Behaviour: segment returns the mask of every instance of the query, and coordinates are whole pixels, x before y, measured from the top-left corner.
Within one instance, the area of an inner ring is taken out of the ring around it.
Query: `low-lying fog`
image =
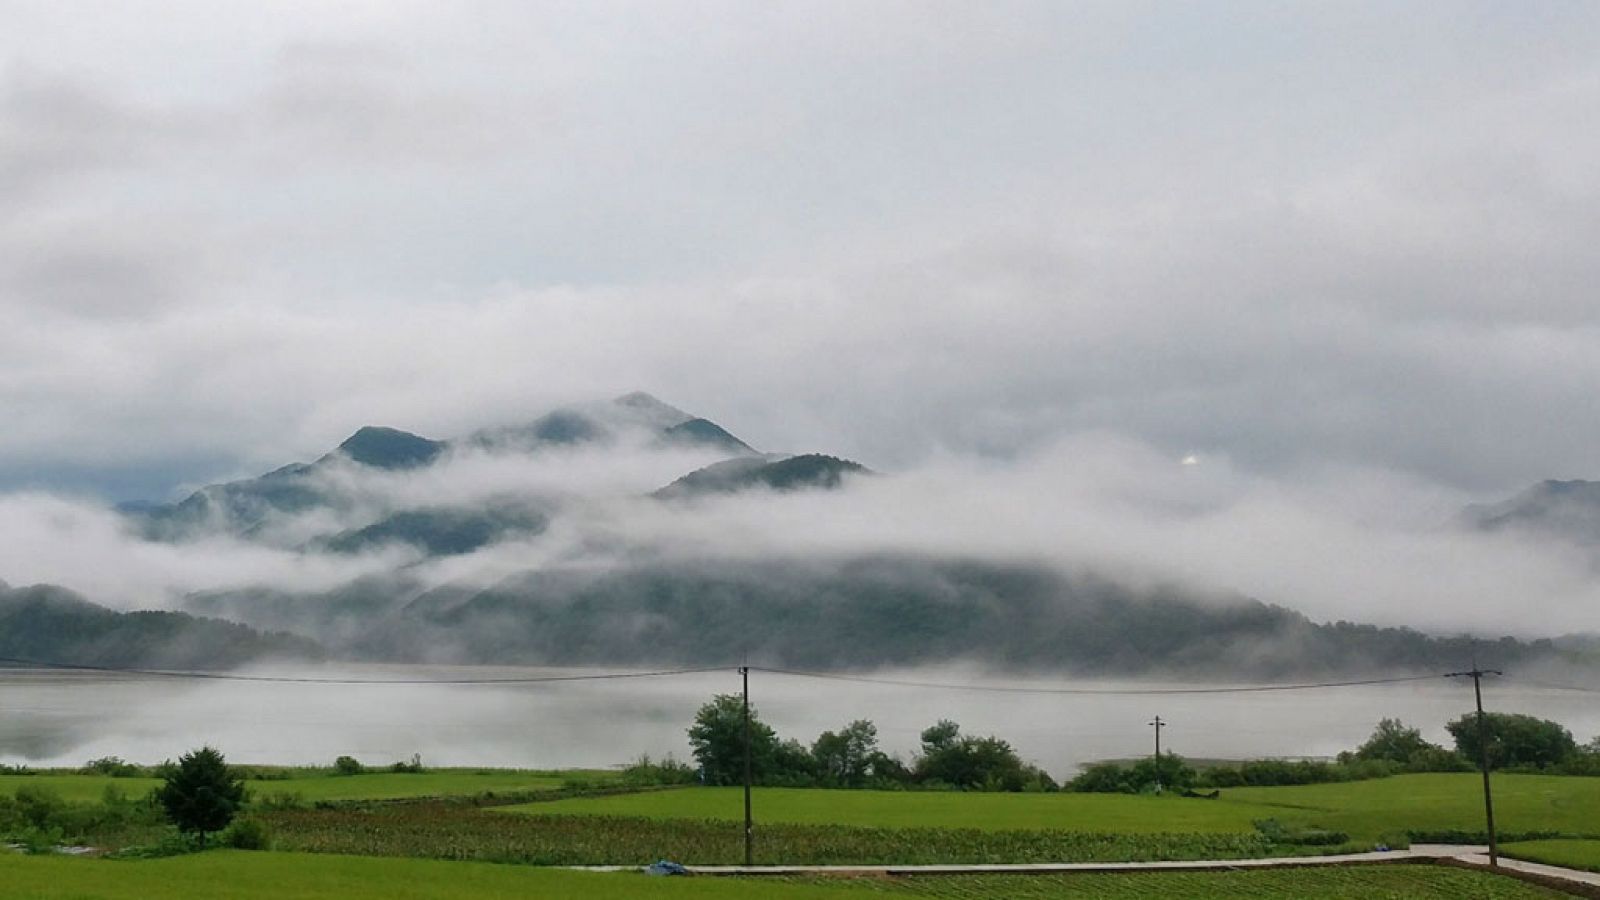
[[[426,764],[442,766],[601,767],[621,765],[640,755],[690,757],[685,732],[697,708],[714,694],[739,691],[736,671],[637,679],[526,685],[343,685],[197,681],[12,670],[0,672],[6,715],[0,718],[0,763],[71,767],[108,754],[151,764],[209,742],[236,762],[326,765],[345,753],[375,765],[421,755]],[[954,719],[969,733],[999,735],[1060,779],[1092,760],[1137,756],[1151,751],[1150,718],[1158,714],[1172,725],[1163,734],[1163,748],[1190,757],[1330,756],[1363,741],[1381,717],[1396,717],[1421,728],[1430,739],[1449,745],[1444,723],[1472,708],[1471,682],[1436,681],[1279,693],[1145,696],[1009,694],[815,680],[758,671],[752,674],[752,699],[761,716],[783,736],[809,743],[820,733],[863,717],[876,723],[883,749],[906,756],[916,748],[920,730],[942,718]],[[1600,710],[1588,695],[1505,681],[1485,684],[1487,707],[1557,719],[1584,741],[1600,733]],[[549,674],[549,670],[368,666],[306,672],[310,675],[389,679],[509,677]],[[946,670],[884,673],[884,677],[970,683],[967,673]],[[1078,682],[1073,687],[1152,687],[1146,683]]]

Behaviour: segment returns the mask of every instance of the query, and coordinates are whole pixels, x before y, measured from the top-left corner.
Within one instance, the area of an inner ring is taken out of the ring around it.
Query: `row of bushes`
[[[1335,762],[1263,760],[1196,769],[1176,755],[1164,755],[1158,767],[1153,759],[1126,766],[1113,763],[1090,766],[1067,784],[1069,790],[1096,792],[1142,792],[1161,788],[1180,791],[1244,787],[1300,785],[1363,780],[1405,773],[1475,771],[1481,747],[1485,747],[1491,768],[1511,772],[1600,776],[1600,739],[1581,747],[1559,723],[1518,714],[1486,713],[1481,727],[1488,743],[1479,745],[1479,723],[1475,715],[1464,716],[1446,725],[1457,745],[1453,751],[1427,741],[1419,730],[1394,719],[1382,719],[1368,740],[1356,749],[1339,754]]]

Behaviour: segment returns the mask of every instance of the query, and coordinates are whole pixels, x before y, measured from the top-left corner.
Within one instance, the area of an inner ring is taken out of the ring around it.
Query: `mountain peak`
[[[612,404],[630,415],[653,427],[663,429],[679,425],[695,417],[660,400],[651,394],[639,390],[614,398]]]
[[[691,446],[705,446],[742,456],[756,455],[757,451],[722,427],[708,420],[701,418],[693,418],[665,429],[662,435],[664,441],[669,444]]]
[[[339,445],[338,451],[351,460],[360,464],[383,469],[395,469],[412,468],[430,463],[442,453],[446,446],[444,442],[431,440],[402,430],[378,426],[364,426]]]

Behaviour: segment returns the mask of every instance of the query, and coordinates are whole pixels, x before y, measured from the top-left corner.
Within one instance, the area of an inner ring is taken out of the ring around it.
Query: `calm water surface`
[[[327,764],[344,753],[376,765],[421,754],[426,764],[554,768],[619,766],[640,755],[689,757],[685,730],[697,708],[714,694],[738,692],[739,676],[730,671],[659,678],[529,685],[346,685],[272,684],[0,669],[0,763],[71,767],[107,754],[149,764],[206,743],[219,747],[235,762]],[[1362,742],[1380,717],[1396,717],[1422,728],[1431,739],[1448,744],[1442,724],[1472,708],[1471,684],[1440,681],[1285,693],[1130,697],[985,693],[818,680],[754,672],[751,696],[761,716],[782,735],[810,743],[818,733],[863,717],[876,723],[883,748],[908,756],[923,728],[942,718],[955,719],[967,733],[998,734],[1058,777],[1069,776],[1081,762],[1149,753],[1152,715],[1170,721],[1162,746],[1191,757],[1328,756]],[[1557,719],[1584,741],[1600,733],[1600,706],[1595,695],[1537,688],[1508,681],[1485,685],[1488,707]],[[583,670],[390,666],[343,666],[269,674],[386,679],[521,677]],[[958,671],[881,672],[883,678],[969,682],[975,677]],[[1087,688],[1196,687],[1108,681],[1071,683]],[[1064,681],[991,681],[987,684],[1062,686]]]

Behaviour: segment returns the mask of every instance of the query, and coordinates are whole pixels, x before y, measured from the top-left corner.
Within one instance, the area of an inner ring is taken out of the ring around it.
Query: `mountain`
[[[665,428],[662,433],[662,443],[673,446],[700,446],[713,447],[733,455],[758,455],[756,450],[711,421],[701,418],[694,418]]]
[[[322,540],[319,547],[337,553],[359,553],[393,543],[408,544],[431,556],[445,556],[469,553],[500,540],[537,535],[547,527],[549,517],[534,508],[516,503],[502,503],[482,509],[430,508],[406,510],[392,514],[370,525],[345,531]]]
[[[577,665],[720,665],[746,658],[763,665],[824,669],[971,663],[996,671],[1041,671],[1084,676],[1170,676],[1273,680],[1294,677],[1454,670],[1473,659],[1505,668],[1600,661],[1600,654],[1539,641],[1502,640],[1484,643],[1430,636],[1408,629],[1314,622],[1293,611],[1236,596],[1203,594],[1174,587],[1137,589],[1090,575],[1063,574],[1045,567],[879,555],[829,561],[699,559],[602,570],[546,570],[515,575],[492,587],[430,586],[402,575],[369,578],[327,593],[294,595],[264,589],[190,597],[191,609],[318,636],[343,656],[383,661]]]
[[[407,432],[387,427],[367,426],[361,428],[338,446],[335,454],[358,464],[383,469],[408,469],[427,465],[436,460],[449,447],[446,442],[432,440]]]
[[[1521,530],[1549,537],[1557,537],[1585,544],[1600,544],[1600,482],[1580,480],[1546,480],[1498,504],[1468,506],[1461,517],[1471,527],[1487,531]]]
[[[847,476],[872,474],[870,470],[856,462],[820,454],[804,454],[790,457],[741,457],[713,464],[686,475],[656,492],[654,496],[663,499],[677,499],[709,494],[730,493],[756,488],[764,488],[781,492],[809,489],[835,489],[841,486]]]
[[[243,625],[179,612],[118,612],[95,604],[64,588],[47,585],[12,588],[0,581],[0,658],[82,665],[171,669],[221,669],[263,659],[317,660],[326,656],[322,648],[310,638],[282,633],[264,633]]]
[[[436,440],[390,427],[364,426],[315,462],[290,464],[259,477],[206,486],[178,503],[126,505],[121,510],[142,537],[175,543],[217,534],[343,553],[358,552],[386,542],[406,543],[434,556],[465,553],[507,537],[539,533],[549,524],[546,511],[501,504],[492,509],[456,508],[435,506],[367,511],[368,499],[350,496],[343,485],[342,471],[423,472],[459,450],[522,454],[587,444],[609,446],[628,436],[655,448],[699,449],[718,456],[755,456],[757,451],[714,422],[685,412],[638,391],[604,403],[555,410],[525,424],[481,430],[455,441]],[[295,529],[281,537],[269,534],[275,521],[322,512],[338,520],[366,514],[367,520],[307,537]]]

